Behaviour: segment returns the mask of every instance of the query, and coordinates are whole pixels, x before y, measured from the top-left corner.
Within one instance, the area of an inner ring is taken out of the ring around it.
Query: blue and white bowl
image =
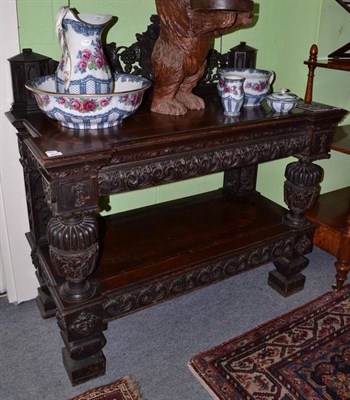
[[[244,99],[243,106],[247,106],[250,107],[255,106],[259,106],[264,98],[267,96],[270,91],[270,87],[275,77],[274,71],[259,69],[248,68],[244,69],[240,68],[225,68],[219,70],[218,73],[222,76],[229,75],[233,75],[245,78],[243,89],[244,91]]]
[[[33,92],[40,109],[51,118],[58,121],[63,126],[75,129],[92,129],[109,128],[121,123],[122,120],[131,115],[139,108],[143,99],[144,93],[152,84],[149,80],[140,76],[125,74],[114,74],[114,92],[106,94],[80,94],[58,93],[56,90],[56,75],[50,75],[36,78],[26,83],[26,88]]]
[[[285,90],[282,89],[281,92],[271,94],[266,97],[266,101],[268,105],[274,112],[279,113],[287,113],[289,112],[296,107],[298,100],[298,96],[289,93]]]

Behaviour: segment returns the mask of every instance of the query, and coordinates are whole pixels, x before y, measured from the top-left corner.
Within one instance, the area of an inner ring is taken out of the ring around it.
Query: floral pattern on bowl
[[[275,75],[273,71],[268,70],[248,68],[244,69],[240,68],[225,68],[219,70],[219,74],[223,76],[228,76],[232,75],[241,77],[245,79],[243,88],[244,92],[244,101],[243,106],[259,106],[264,98],[267,96],[270,91],[270,87],[274,79]]]
[[[26,84],[26,88],[33,92],[39,106],[42,111],[51,118],[57,120],[63,126],[76,129],[91,129],[108,128],[117,125],[125,118],[133,114],[139,107],[143,99],[144,92],[151,86],[151,82],[144,77],[125,74],[114,74],[114,85],[115,89],[113,93],[103,94],[73,94],[57,93],[56,88],[56,75],[50,75],[33,79]]]

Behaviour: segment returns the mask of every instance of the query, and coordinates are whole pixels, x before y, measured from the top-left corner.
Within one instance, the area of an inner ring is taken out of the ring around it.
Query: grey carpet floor
[[[35,301],[31,301],[17,305],[8,304],[5,298],[0,298],[0,400],[65,400],[86,390],[112,381],[124,375],[130,375],[140,383],[142,392],[148,400],[210,400],[210,396],[190,372],[187,365],[191,356],[245,332],[260,324],[303,304],[330,290],[335,279],[334,258],[316,247],[309,257],[311,263],[304,272],[307,278],[304,291],[284,299],[266,284],[269,271],[274,269],[272,263],[234,277],[225,281],[161,304],[112,322],[106,332],[107,344],[104,350],[107,360],[107,371],[105,376],[76,387],[71,386],[62,364],[61,355],[62,342],[55,319],[41,320]]]

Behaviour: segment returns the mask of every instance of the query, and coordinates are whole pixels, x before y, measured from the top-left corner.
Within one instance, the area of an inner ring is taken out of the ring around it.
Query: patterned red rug
[[[89,390],[75,397],[69,400],[145,400],[145,398],[140,394],[138,384],[131,378],[126,376],[112,383]]]
[[[258,327],[253,330],[194,357],[189,361],[190,369],[215,399],[287,400],[318,400],[323,399],[350,400],[350,286],[346,286],[343,290],[337,293],[330,292],[303,306]]]

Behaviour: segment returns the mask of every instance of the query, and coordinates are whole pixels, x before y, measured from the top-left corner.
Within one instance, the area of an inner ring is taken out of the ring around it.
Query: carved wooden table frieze
[[[277,269],[270,272],[268,283],[285,297],[303,289],[305,278],[300,272],[309,264],[305,255],[311,251],[315,225],[305,218],[305,213],[317,200],[323,175],[322,169],[313,161],[329,158],[330,142],[335,126],[347,112],[336,108],[314,113],[297,108],[290,114],[278,115],[271,113],[267,106],[243,110],[239,118],[228,118],[223,115],[221,104],[214,87],[208,86],[200,94],[206,104],[205,110],[192,110],[182,117],[151,113],[147,100],[138,112],[118,126],[109,130],[78,132],[64,128],[39,113],[25,116],[8,113],[8,117],[18,131],[20,155],[24,171],[30,227],[27,237],[32,249],[32,257],[40,285],[37,302],[43,317],[56,316],[64,343],[63,362],[72,383],[78,384],[104,373],[106,361],[101,349],[107,344],[103,332],[110,321],[162,301],[167,300],[272,261]],[[223,171],[223,185],[218,190],[104,217],[100,215],[101,197],[161,185]],[[297,157],[286,167],[284,193],[287,208],[279,206],[256,191],[258,164],[290,156]]]

